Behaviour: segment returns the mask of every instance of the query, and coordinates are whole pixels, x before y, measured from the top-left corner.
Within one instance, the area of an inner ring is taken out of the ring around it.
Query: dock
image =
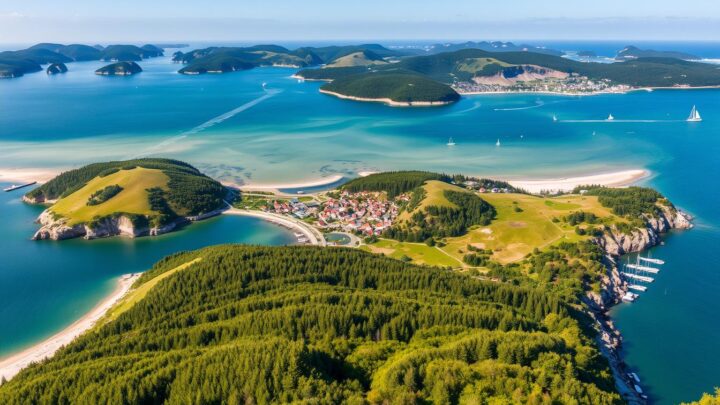
[[[624,272],[620,273],[624,276],[628,278],[650,283],[654,281],[654,279],[650,277],[644,276],[642,276],[626,272]]]
[[[18,185],[12,185],[9,187],[3,189],[3,191],[8,192],[13,191],[19,189],[37,184],[37,181],[33,181],[33,182],[26,183]]]
[[[659,273],[659,269],[647,266],[640,265],[636,264],[627,264],[626,267],[632,269],[639,271],[655,274]]]

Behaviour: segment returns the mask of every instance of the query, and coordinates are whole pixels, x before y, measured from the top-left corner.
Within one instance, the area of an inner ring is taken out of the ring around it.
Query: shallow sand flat
[[[633,169],[609,173],[555,179],[537,180],[508,180],[509,183],[515,187],[520,188],[532,193],[538,193],[542,191],[548,191],[552,192],[559,191],[565,192],[570,191],[578,186],[585,185],[599,185],[611,187],[623,187],[628,186],[642,179],[650,176],[650,171],[642,169]]]
[[[43,183],[48,181],[60,173],[61,171],[57,169],[39,168],[0,168],[0,182],[29,182],[36,181],[39,183]]]

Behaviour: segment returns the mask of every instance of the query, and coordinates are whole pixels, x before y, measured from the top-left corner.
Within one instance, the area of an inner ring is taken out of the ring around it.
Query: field
[[[625,221],[613,215],[607,208],[601,206],[596,197],[588,196],[572,195],[548,198],[521,194],[499,194],[479,194],[482,198],[495,207],[497,216],[488,227],[473,227],[465,236],[444,239],[446,245],[442,247],[431,247],[421,244],[406,243],[384,240],[370,246],[367,250],[384,253],[396,259],[405,255],[417,263],[457,266],[468,251],[467,246],[471,245],[477,248],[493,250],[492,259],[503,264],[521,260],[535,248],[542,248],[561,241],[577,241],[589,237],[577,235],[573,227],[561,221],[553,223],[553,218],[560,218],[576,211],[583,211],[593,213],[599,217],[611,218],[614,222]],[[428,194],[421,206],[450,204],[442,196],[441,190],[450,188],[460,190],[457,187],[439,182],[428,182],[426,187]],[[440,250],[444,252],[442,256],[434,253]]]
[[[423,186],[426,193],[425,197],[417,208],[411,212],[405,211],[400,214],[399,220],[407,220],[415,211],[424,209],[429,206],[440,206],[453,208],[457,208],[457,206],[445,198],[444,193],[445,190],[449,190],[463,192],[469,192],[469,191],[454,185],[440,181],[434,180],[429,180]]]
[[[118,212],[122,212],[147,215],[157,214],[150,209],[146,189],[154,187],[167,188],[168,176],[160,170],[137,167],[130,170],[122,170],[104,177],[97,177],[88,182],[85,186],[59,201],[51,207],[52,211],[69,219],[68,225],[72,225],[91,221],[95,216],[103,216]],[[88,207],[87,202],[91,194],[108,186],[118,184],[124,189],[122,191],[104,203]]]
[[[404,256],[410,257],[414,263],[437,266],[449,266],[455,268],[462,266],[462,262],[447,255],[448,254],[436,247],[432,247],[418,243],[400,242],[393,240],[383,239],[370,245],[363,245],[361,249],[378,254],[382,254],[396,259],[400,259]]]

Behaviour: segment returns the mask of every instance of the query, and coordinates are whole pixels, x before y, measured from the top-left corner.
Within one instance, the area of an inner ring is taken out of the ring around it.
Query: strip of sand
[[[293,229],[297,230],[307,238],[310,244],[324,246],[325,244],[325,240],[322,234],[317,230],[308,224],[290,217],[277,214],[258,211],[233,208],[229,208],[223,212],[223,214],[230,215],[240,215],[260,218],[264,220],[284,227],[289,229]]]
[[[598,185],[612,187],[625,187],[635,183],[640,180],[650,176],[650,171],[642,169],[634,169],[601,174],[573,177],[553,179],[537,180],[507,180],[512,186],[523,189],[531,193],[550,192],[565,192],[570,191],[578,186],[585,185]]]
[[[56,169],[40,168],[0,168],[0,182],[19,182],[26,183],[36,181],[39,183],[44,183],[58,175],[60,171]]]
[[[343,175],[335,175],[315,180],[311,180],[300,183],[272,184],[245,184],[237,187],[242,190],[272,190],[294,188],[302,188],[322,186],[334,183],[342,179]]]
[[[41,361],[46,358],[52,357],[60,348],[68,344],[77,337],[94,326],[96,322],[128,292],[135,281],[140,277],[140,273],[121,276],[118,281],[117,286],[113,292],[93,309],[71,325],[60,332],[41,342],[21,352],[4,359],[0,360],[0,379],[4,378],[8,381],[24,368],[32,363]]]

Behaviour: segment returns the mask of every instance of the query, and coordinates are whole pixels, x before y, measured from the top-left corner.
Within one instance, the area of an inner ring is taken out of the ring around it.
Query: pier
[[[3,189],[3,191],[8,192],[13,191],[19,189],[37,184],[37,181],[33,181],[31,182],[18,185],[12,185],[9,187]]]

